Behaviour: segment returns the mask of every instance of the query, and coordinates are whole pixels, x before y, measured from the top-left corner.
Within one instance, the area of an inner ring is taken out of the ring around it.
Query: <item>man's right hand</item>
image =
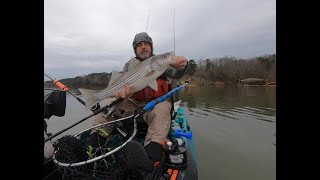
[[[128,84],[125,84],[123,88],[119,91],[116,91],[115,93],[115,97],[117,98],[121,98],[126,99],[130,97],[134,94],[134,86],[132,85],[128,86]]]

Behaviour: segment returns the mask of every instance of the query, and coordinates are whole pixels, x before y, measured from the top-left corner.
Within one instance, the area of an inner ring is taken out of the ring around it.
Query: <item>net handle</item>
[[[139,114],[135,116],[133,120],[134,120],[134,131],[132,135],[127,141],[111,151],[105,154],[99,156],[92,159],[76,163],[64,163],[60,162],[56,159],[55,155],[58,151],[58,149],[55,153],[54,151],[53,158],[54,163],[60,166],[67,167],[75,167],[80,166],[94,162],[106,157],[116,152],[126,145],[129,141],[131,141],[136,134],[137,130],[136,118],[140,115]],[[100,124],[89,128],[73,136],[76,137],[83,133],[84,132],[92,129],[98,127],[108,124],[124,120],[128,119],[133,117],[135,115],[133,115],[113,121]]]

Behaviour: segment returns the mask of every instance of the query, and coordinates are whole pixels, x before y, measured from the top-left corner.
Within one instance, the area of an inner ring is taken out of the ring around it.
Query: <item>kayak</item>
[[[75,135],[63,137],[53,142],[54,151],[51,157],[44,157],[44,179],[144,179],[153,180],[164,179],[176,180],[181,179],[190,179],[194,180],[198,179],[197,162],[196,153],[192,136],[192,132],[189,124],[185,116],[183,108],[179,105],[181,101],[176,101],[172,112],[171,127],[166,142],[162,142],[163,151],[163,155],[161,159],[158,163],[152,170],[147,172],[143,169],[146,161],[145,153],[142,145],[147,131],[147,124],[139,117],[132,117],[117,119],[112,134],[107,135],[101,131],[98,141],[103,141],[107,148],[91,148],[95,146],[88,146],[88,139],[92,138],[91,132],[92,128],[83,131]],[[61,99],[65,101],[65,93],[56,92],[60,90],[51,90],[58,98],[48,98],[50,93],[46,93],[45,99]],[[49,114],[62,116],[63,107],[61,104],[65,106],[65,102],[56,102],[59,104],[59,113],[51,112]],[[86,144],[86,151],[79,151],[79,146]],[[72,158],[76,155],[81,154],[87,158],[83,158]],[[134,156],[129,157],[128,153],[134,154]],[[133,151],[132,147],[139,147]],[[45,116],[49,119],[50,115]],[[132,142],[139,142],[135,144]],[[100,135],[104,134],[104,137]],[[43,113],[48,114],[48,112]]]
[[[183,108],[179,105],[181,101],[174,102],[174,110],[172,116],[171,127],[168,135],[168,139],[167,144],[171,145],[171,151],[165,148],[164,153],[164,159],[162,165],[159,167],[154,169],[152,173],[150,173],[142,179],[164,179],[177,180],[184,179],[197,180],[198,178],[196,153],[191,129],[185,116]],[[141,136],[138,135],[133,139],[138,141],[142,144],[145,136],[141,135]],[[146,133],[146,127],[144,130],[140,130],[141,134]],[[176,144],[175,149],[172,144],[171,143]],[[144,125],[146,126],[146,122]]]

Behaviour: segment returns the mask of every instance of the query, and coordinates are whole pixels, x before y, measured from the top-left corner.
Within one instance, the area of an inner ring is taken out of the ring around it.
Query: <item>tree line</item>
[[[97,89],[102,89],[108,86],[110,78],[112,73],[104,72],[100,73],[92,73],[87,75],[79,76],[78,76],[74,78],[68,78],[59,80],[59,81],[70,89],[76,89],[81,88],[94,89],[99,90]],[[56,88],[52,81],[45,81],[44,83],[44,87],[47,88]]]
[[[238,84],[240,80],[247,78],[257,78],[264,79],[268,81],[276,81],[276,54],[272,54],[248,59],[242,59],[234,57],[225,57],[206,59],[201,59],[196,62],[192,58],[189,62],[186,72],[190,79],[194,77],[204,80],[213,82],[217,81],[221,81],[228,84]]]
[[[234,57],[227,57],[213,58],[194,60],[195,59],[190,59],[186,70],[186,74],[184,78],[190,79],[197,78],[201,81],[212,82],[221,81],[227,84],[238,84],[240,80],[247,78],[259,78],[271,81],[276,81],[276,54],[271,54],[273,55],[268,55],[245,59],[238,58]],[[103,72],[101,73],[93,73],[86,75],[82,76],[78,76],[74,78],[61,79],[59,81],[71,89],[83,88],[96,89],[101,89],[107,87],[112,74],[107,72]],[[45,88],[56,88],[54,84],[50,80],[43,83]]]

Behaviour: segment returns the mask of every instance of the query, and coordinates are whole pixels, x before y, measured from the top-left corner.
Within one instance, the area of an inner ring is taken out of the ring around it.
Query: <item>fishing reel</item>
[[[93,106],[89,109],[93,112],[101,108],[100,103],[96,103],[98,104],[93,105]]]

